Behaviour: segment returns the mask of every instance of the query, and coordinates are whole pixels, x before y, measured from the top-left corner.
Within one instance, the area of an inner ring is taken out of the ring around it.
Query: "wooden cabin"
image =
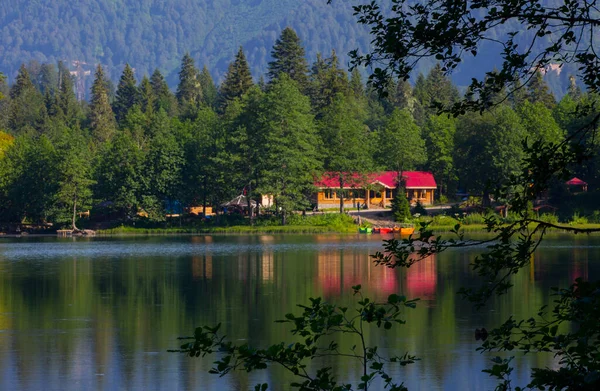
[[[380,173],[357,174],[359,173],[344,174],[342,178],[337,173],[325,173],[322,178],[316,180],[315,185],[318,189],[315,199],[318,209],[338,208],[340,204],[338,194],[340,190],[340,180],[344,181],[344,208],[365,208],[382,208],[391,206],[391,201],[396,195],[396,190],[398,186],[398,171],[388,171]],[[434,192],[437,186],[432,173],[420,171],[404,171],[403,176],[407,196],[412,206],[419,202],[423,205],[432,205],[434,201]]]

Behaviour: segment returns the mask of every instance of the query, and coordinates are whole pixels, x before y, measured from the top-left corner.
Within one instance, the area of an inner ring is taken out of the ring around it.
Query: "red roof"
[[[346,175],[344,188],[361,188],[371,184],[380,184],[387,188],[397,188],[398,171],[387,171],[380,173],[372,173],[364,174],[354,173]],[[431,172],[415,171],[404,171],[403,174],[407,189],[436,189],[437,185]],[[339,174],[332,172],[326,172],[321,179],[315,182],[315,186],[321,188],[340,188]]]
[[[571,186],[587,186],[588,184],[578,178],[575,177],[565,183],[568,185]]]

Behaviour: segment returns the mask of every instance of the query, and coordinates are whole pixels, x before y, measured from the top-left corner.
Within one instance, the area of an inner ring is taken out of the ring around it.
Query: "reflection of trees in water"
[[[581,278],[589,282],[588,273],[588,263],[589,251],[587,247],[572,247],[569,271],[569,280],[573,283],[577,278]]]
[[[226,238],[190,237],[190,241],[198,244],[197,254],[182,257],[57,259],[46,262],[15,262],[0,259],[0,329],[15,331],[0,333],[0,373],[7,374],[20,389],[34,389],[43,382],[53,389],[65,387],[64,379],[89,379],[90,388],[119,388],[232,389],[254,383],[243,376],[223,382],[206,374],[210,361],[191,360],[162,353],[178,344],[175,338],[199,325],[223,322],[223,330],[233,338],[247,340],[261,346],[289,340],[289,329],[272,321],[295,309],[295,303],[307,303],[309,297],[325,296],[328,301],[350,306],[354,301],[349,286],[360,283],[369,297],[380,300],[395,292],[428,299],[407,315],[407,324],[390,333],[369,333],[372,345],[413,352],[427,358],[407,371],[417,377],[424,373],[432,380],[436,376],[443,385],[456,381],[458,390],[462,380],[480,376],[473,368],[482,366],[482,357],[475,352],[474,329],[503,320],[510,314],[532,313],[538,309],[550,286],[567,285],[577,276],[592,276],[597,263],[584,261],[599,252],[591,248],[542,249],[543,255],[534,259],[533,279],[527,271],[516,276],[512,295],[501,298],[494,311],[473,316],[470,306],[456,296],[457,289],[478,278],[467,266],[475,254],[454,252],[427,259],[405,271],[373,266],[368,254],[374,251],[349,247],[342,250],[312,250],[304,252],[274,252],[269,243],[280,241],[279,237]],[[212,252],[218,242],[265,245],[255,252],[241,246],[238,252],[225,254]],[[276,384],[286,384],[288,378],[270,370],[265,376],[277,377]],[[342,374],[354,370],[343,363],[331,362]],[[167,372],[180,374],[174,384],[169,384]],[[543,366],[545,358],[536,356],[536,366]],[[524,363],[520,370],[527,372],[528,363]]]

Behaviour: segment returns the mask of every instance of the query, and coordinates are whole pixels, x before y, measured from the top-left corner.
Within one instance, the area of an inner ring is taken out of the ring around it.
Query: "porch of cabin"
[[[396,194],[396,189],[385,188],[380,190],[350,189],[345,189],[344,204],[344,208],[364,208],[365,204],[369,208],[383,208],[391,206],[391,202]],[[317,205],[318,209],[322,209],[339,208],[340,200],[337,193],[340,189],[320,189],[317,194]],[[413,207],[418,201],[423,205],[432,205],[434,198],[434,189],[407,189],[406,196]]]

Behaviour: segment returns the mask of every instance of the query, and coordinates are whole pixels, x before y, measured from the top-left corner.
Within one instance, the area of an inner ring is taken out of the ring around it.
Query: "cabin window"
[[[386,196],[386,198],[389,199],[393,198],[392,189],[387,189],[385,190]]]
[[[335,192],[331,189],[326,189],[324,192],[324,198],[327,199],[334,199],[335,197]]]
[[[359,189],[355,190],[354,189],[351,193],[351,197],[353,198],[357,198],[364,199],[365,197],[365,190]]]

